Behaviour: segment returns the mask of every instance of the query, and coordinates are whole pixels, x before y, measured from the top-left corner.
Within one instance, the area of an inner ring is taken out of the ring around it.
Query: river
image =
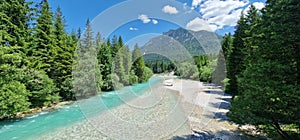
[[[91,98],[76,102],[70,105],[66,105],[54,110],[41,112],[36,114],[19,119],[7,120],[0,122],[0,140],[34,139],[57,129],[63,127],[85,120],[86,117],[98,115],[106,111],[123,104],[128,101],[138,97],[142,95],[152,87],[160,83],[164,79],[156,78],[151,78],[148,82],[122,88],[122,89],[110,92],[105,92]]]

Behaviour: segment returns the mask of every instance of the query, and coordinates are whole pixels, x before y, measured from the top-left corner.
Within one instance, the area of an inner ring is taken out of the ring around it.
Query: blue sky
[[[265,0],[126,0],[128,1],[120,0],[49,0],[53,12],[59,5],[66,19],[67,29],[68,33],[73,29],[77,30],[79,28],[84,29],[87,18],[88,19],[92,20],[92,25],[94,33],[99,32],[105,37],[110,37],[113,35],[122,35],[125,42],[131,46],[137,43],[141,46],[151,38],[169,30],[181,27],[194,31],[203,30],[213,31],[222,35],[229,32],[233,32],[237,21],[241,13],[246,11],[250,4],[254,4],[259,9],[264,7]]]

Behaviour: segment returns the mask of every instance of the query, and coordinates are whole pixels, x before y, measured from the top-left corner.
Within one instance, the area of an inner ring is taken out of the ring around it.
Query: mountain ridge
[[[173,29],[163,33],[163,34],[152,38],[146,43],[141,48],[142,53],[143,51],[145,61],[148,61],[150,59],[154,59],[160,55],[165,57],[171,60],[183,60],[188,59],[200,54],[218,54],[220,50],[221,46],[220,44],[223,37],[213,32],[205,31],[206,30],[196,31],[189,30],[182,28],[177,29]],[[151,54],[150,58],[147,54]]]

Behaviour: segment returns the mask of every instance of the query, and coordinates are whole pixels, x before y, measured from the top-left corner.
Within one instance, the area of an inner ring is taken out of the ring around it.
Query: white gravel
[[[237,126],[228,123],[224,114],[229,103],[230,96],[225,94],[219,89],[215,88],[212,86],[204,86],[201,82],[197,81],[175,79],[173,86],[165,86],[161,83],[159,86],[151,87],[152,90],[142,96],[141,96],[122,105],[93,117],[88,118],[81,122],[62,128],[38,138],[39,139],[68,139],[72,140],[93,139],[143,140],[172,139],[181,138],[185,138],[189,139],[188,136],[194,136],[200,138],[204,136],[197,136],[192,130],[196,132],[205,132],[205,136],[208,133],[216,137],[224,139],[236,139],[234,134],[222,134],[226,131],[230,132],[236,130]]]

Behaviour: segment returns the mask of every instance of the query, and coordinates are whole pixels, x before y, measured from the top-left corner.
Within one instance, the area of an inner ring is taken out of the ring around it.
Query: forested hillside
[[[145,66],[139,47],[137,45],[132,53],[123,42],[121,36],[110,39],[102,39],[99,33],[95,36],[91,28],[91,22],[87,21],[85,30],[82,34],[80,28],[76,34],[75,31],[67,33],[65,27],[66,23],[59,6],[53,14],[47,0],[43,0],[39,3],[34,3],[23,0],[2,0],[0,6],[0,67],[0,118],[7,117],[19,112],[25,111],[31,108],[47,106],[62,101],[75,99],[75,97],[84,98],[106,91],[117,89],[121,87],[147,81],[153,74],[151,70]]]
[[[224,63],[227,67],[227,78],[218,80],[224,80],[226,86],[225,91],[233,95],[232,105],[228,114],[229,118],[234,122],[240,124],[249,124],[254,125],[257,129],[266,133],[273,138],[281,136],[281,139],[299,139],[300,132],[299,128],[300,116],[300,110],[299,106],[300,102],[300,38],[299,34],[300,30],[300,1],[296,0],[268,0],[265,8],[259,11],[252,5],[247,14],[241,16],[233,36],[229,34],[225,36],[222,45],[222,50],[219,55],[224,57],[219,57],[217,70],[224,69]]]

